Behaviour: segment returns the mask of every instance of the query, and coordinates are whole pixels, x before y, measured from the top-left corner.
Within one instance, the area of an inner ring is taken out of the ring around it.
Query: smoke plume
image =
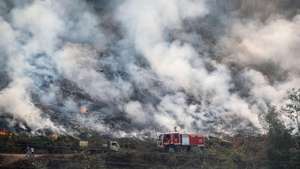
[[[1,121],[7,121],[9,127],[36,131],[48,129],[61,133],[91,130],[118,135],[135,134],[143,132],[172,130],[176,126],[188,131],[208,133],[234,133],[242,130],[262,132],[261,118],[268,110],[270,105],[280,106],[285,99],[286,91],[300,84],[299,54],[300,36],[300,18],[299,11],[300,5],[297,1],[247,0],[151,0],[98,1],[88,0],[28,0],[24,1],[14,0],[5,0],[0,2],[0,113]]]

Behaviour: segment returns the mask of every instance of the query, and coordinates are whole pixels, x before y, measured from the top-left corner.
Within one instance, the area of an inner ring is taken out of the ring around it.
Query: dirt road
[[[21,161],[28,160],[28,156],[27,158],[26,154],[0,154],[0,167],[3,167],[19,161]],[[80,154],[35,154],[33,158],[34,159],[43,159],[47,158],[56,159],[69,159],[74,157]]]

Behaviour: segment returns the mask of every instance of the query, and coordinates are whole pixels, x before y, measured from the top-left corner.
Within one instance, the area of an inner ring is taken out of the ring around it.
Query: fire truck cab
[[[175,132],[169,132],[171,133],[167,133],[159,134],[157,143],[158,145],[158,147],[162,148],[167,151],[171,152],[180,151],[189,151],[193,148],[196,147],[200,147],[198,148],[204,147],[204,136],[197,134],[191,134]]]

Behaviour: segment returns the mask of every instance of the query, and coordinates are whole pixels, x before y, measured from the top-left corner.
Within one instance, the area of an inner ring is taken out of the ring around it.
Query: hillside
[[[174,168],[192,169],[196,168],[279,169],[300,169],[299,140],[300,126],[300,0],[294,0],[0,0],[0,161],[3,168],[106,168],[110,169],[125,168],[151,168],[155,169]],[[193,146],[206,147],[201,151],[183,153],[179,150],[190,150]],[[167,153],[157,149],[156,143],[158,135],[160,146],[174,153]],[[29,153],[35,149],[36,157],[33,161],[25,154],[25,150]],[[170,134],[173,130],[181,133]],[[158,133],[169,133],[162,136]]]

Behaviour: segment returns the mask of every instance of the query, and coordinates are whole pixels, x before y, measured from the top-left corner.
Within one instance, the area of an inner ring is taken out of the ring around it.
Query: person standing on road
[[[34,148],[27,145],[26,150],[26,158],[30,159],[34,157]]]
[[[32,159],[34,156],[34,148],[32,147],[30,149]]]

